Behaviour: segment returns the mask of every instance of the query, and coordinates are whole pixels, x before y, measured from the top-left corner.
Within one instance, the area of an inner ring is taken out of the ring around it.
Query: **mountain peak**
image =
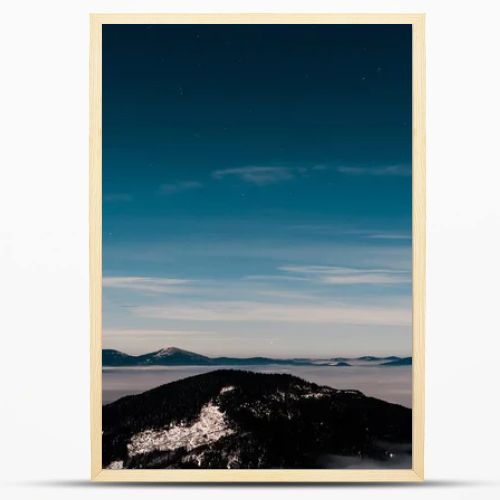
[[[160,354],[171,355],[169,354],[188,352],[174,346],[170,346],[161,349],[157,352]]]
[[[177,347],[173,346],[169,346],[161,349],[154,354],[155,357],[167,357],[177,355],[185,356],[190,357],[205,357],[196,353],[181,349]]]

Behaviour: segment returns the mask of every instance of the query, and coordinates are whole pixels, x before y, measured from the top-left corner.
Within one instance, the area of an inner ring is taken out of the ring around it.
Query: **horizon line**
[[[325,359],[336,358],[357,359],[369,357],[378,358],[387,358],[391,357],[404,358],[412,357],[412,354],[405,355],[401,354],[392,354],[376,355],[372,354],[354,355],[350,355],[344,354],[328,356],[287,356],[281,357],[260,355],[260,354],[243,356],[239,355],[207,355],[185,349],[175,346],[169,346],[138,354],[130,354],[122,350],[109,347],[100,349],[103,351],[107,350],[116,351],[132,357],[136,357],[159,352],[163,350],[175,350],[204,357],[211,358],[229,357],[242,359],[255,358],[282,359]]]

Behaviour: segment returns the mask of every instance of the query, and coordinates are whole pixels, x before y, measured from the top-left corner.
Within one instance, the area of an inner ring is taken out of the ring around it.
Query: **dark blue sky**
[[[411,245],[411,25],[108,25],[103,27],[103,235],[104,325],[111,345],[138,352],[170,342],[207,353],[234,354],[310,355],[324,351],[407,353],[412,339],[409,324]],[[296,308],[304,307],[302,316],[291,320],[286,308]],[[304,329],[313,335],[304,339]]]

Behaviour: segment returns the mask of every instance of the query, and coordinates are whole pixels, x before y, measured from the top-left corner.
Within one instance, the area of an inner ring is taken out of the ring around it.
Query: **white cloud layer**
[[[360,269],[344,267],[324,266],[282,266],[278,270],[293,274],[306,277],[311,281],[322,283],[337,285],[355,285],[364,284],[381,285],[411,283],[411,278],[410,273],[404,271],[381,269]]]
[[[412,172],[411,171],[411,166],[405,165],[390,165],[392,166],[370,167],[344,166],[340,166],[336,168],[337,172],[344,174],[356,176],[364,175],[375,176],[410,176]]]
[[[368,234],[368,238],[374,239],[399,240],[409,240],[413,239],[411,233],[406,233],[386,232],[382,232],[378,233],[374,233]]]
[[[229,177],[236,177],[246,182],[257,185],[262,186],[281,182],[291,180],[295,178],[295,169],[284,167],[249,166],[243,167],[217,170],[212,173],[212,176],[216,179],[223,179]]]
[[[102,283],[104,287],[109,288],[122,289],[146,292],[161,293],[173,291],[178,291],[179,285],[184,285],[190,283],[190,280],[180,279],[159,278],[132,276],[120,276],[118,277],[103,277]]]
[[[161,306],[139,306],[134,308],[134,312],[138,317],[169,320],[204,321],[240,322],[259,322],[315,324],[393,325],[401,326],[411,324],[411,309],[407,307],[390,307],[356,306],[339,304],[301,305],[282,304],[252,301],[203,301],[192,305],[176,304],[168,304]]]
[[[115,338],[113,337],[138,339],[147,338],[161,338],[159,339],[175,337],[183,338],[190,337],[197,337],[213,333],[202,330],[180,330],[158,329],[154,329],[128,328],[124,329],[118,328],[103,328],[103,332],[106,338]]]

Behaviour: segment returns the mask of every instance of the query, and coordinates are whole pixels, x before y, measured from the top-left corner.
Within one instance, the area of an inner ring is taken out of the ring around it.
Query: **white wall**
[[[342,487],[342,492],[319,486],[310,492],[291,488],[272,488],[272,494],[279,498],[298,498],[306,493],[326,498],[336,493],[345,498],[398,498],[404,493],[407,498],[499,498],[499,485],[490,482],[498,475],[500,442],[499,435],[498,363],[500,358],[499,297],[500,268],[499,125],[498,2],[485,0],[446,2],[432,1],[270,1],[112,1],[48,0],[27,2],[19,0],[3,4],[0,34],[1,59],[0,238],[1,350],[0,473],[9,498],[76,498],[185,495],[188,491],[175,488],[89,486],[89,435],[87,172],[88,88],[88,12],[134,11],[295,11],[426,12],[428,57],[428,257],[426,471],[429,484],[411,487]],[[213,488],[189,491],[210,498],[228,498],[237,494],[244,499],[269,492],[264,488]]]

